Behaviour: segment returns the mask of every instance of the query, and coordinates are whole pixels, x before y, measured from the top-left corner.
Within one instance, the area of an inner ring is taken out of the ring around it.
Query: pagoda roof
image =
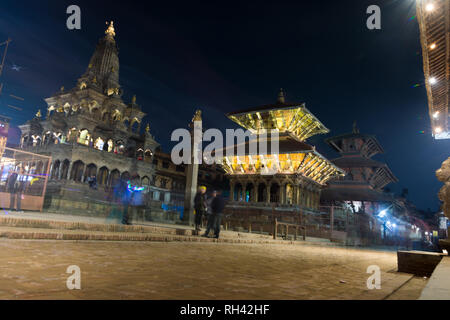
[[[285,103],[279,102],[275,102],[277,103],[263,105],[243,110],[232,112],[226,114],[227,116],[244,114],[258,112],[256,111],[262,112],[272,110],[289,109],[296,108],[300,106],[305,106],[305,102],[289,102]]]
[[[372,201],[376,202],[393,201],[392,196],[377,190],[372,189],[369,185],[356,185],[352,186],[348,185],[343,186],[335,184],[330,184],[327,188],[323,189],[321,193],[321,200],[326,201]]]
[[[342,168],[366,167],[377,168],[385,167],[387,165],[385,164],[380,162],[372,159],[360,156],[350,157],[352,156],[345,156],[347,157],[342,157],[331,160],[334,164]]]
[[[346,173],[316,151],[315,147],[308,144],[297,139],[289,133],[279,135],[278,144],[278,150],[272,150],[271,138],[267,138],[267,150],[259,150],[259,144],[263,139],[258,139],[256,145],[256,150],[250,150],[250,141],[240,143],[221,149],[223,156],[223,161],[222,165],[227,173],[232,175],[253,174],[298,174],[319,184],[324,184],[330,179],[335,176],[342,176]],[[227,156],[227,151],[231,154],[233,156]]]
[[[228,118],[235,122],[244,128],[253,132],[258,132],[262,130],[276,130],[280,132],[289,132],[296,136],[299,140],[303,141],[312,136],[318,134],[325,134],[330,131],[306,108],[305,103],[288,103],[278,101],[277,103],[265,105],[241,111],[233,112],[226,114]]]
[[[256,145],[256,150],[250,150],[251,143],[248,139],[243,143],[239,143],[226,147],[222,149],[224,155],[227,151],[231,151],[236,155],[240,149],[246,150],[244,155],[274,154],[277,153],[281,154],[292,153],[315,151],[315,147],[305,142],[300,141],[288,133],[281,133],[278,137],[277,144],[274,144],[275,149],[278,145],[278,150],[272,150],[272,145],[271,140],[273,139],[269,136],[265,138],[259,136],[254,141]],[[265,150],[260,149],[260,143],[264,143],[266,146]]]
[[[364,134],[357,132],[350,132],[352,133],[347,133],[335,136],[325,139],[326,143],[335,150],[340,153],[344,153],[341,144],[342,140],[351,138],[354,139],[362,139],[364,142],[364,147],[360,147],[366,157],[371,157],[375,155],[375,154],[384,153],[384,150],[374,135],[368,134]],[[356,152],[360,152],[358,149]]]

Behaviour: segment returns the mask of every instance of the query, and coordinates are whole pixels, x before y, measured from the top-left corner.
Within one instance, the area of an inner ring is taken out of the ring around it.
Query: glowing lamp
[[[434,9],[434,4],[430,3],[426,5],[425,10],[429,12],[433,11]]]
[[[382,218],[386,216],[387,210],[385,209],[381,211],[378,215],[378,217]]]
[[[432,84],[432,85],[437,83],[437,79],[434,77],[432,77],[429,79],[429,83]]]

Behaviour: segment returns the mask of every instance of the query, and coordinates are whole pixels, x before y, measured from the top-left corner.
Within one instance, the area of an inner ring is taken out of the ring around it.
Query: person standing
[[[8,178],[6,192],[10,193],[10,203],[9,207],[12,212],[15,208],[16,196],[17,189],[16,187],[16,183],[18,176],[18,175],[16,172],[12,172]]]
[[[214,238],[219,238],[220,232],[220,228],[223,215],[223,210],[225,206],[225,202],[221,194],[221,191],[216,191],[216,189],[213,193],[213,198],[211,204],[211,209],[212,211],[209,217],[208,222],[207,230],[203,236],[205,237],[209,237],[209,233],[211,229],[214,229]]]
[[[206,188],[205,186],[201,186],[194,199],[195,219],[195,230],[200,232],[201,228],[202,218],[206,213],[207,209]]]
[[[21,168],[18,176],[16,185],[17,205],[17,212],[21,212],[21,200],[22,200],[24,196],[23,195],[26,189],[27,184],[28,180],[28,176],[25,173],[25,169]]]

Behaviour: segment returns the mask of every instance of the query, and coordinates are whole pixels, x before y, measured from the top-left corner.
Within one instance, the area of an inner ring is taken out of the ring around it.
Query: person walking
[[[141,219],[141,223],[145,221],[145,205],[143,196],[143,192],[145,188],[141,186],[139,177],[137,172],[133,173],[130,181],[128,181],[128,189],[131,193],[130,204],[130,211],[132,219],[132,222],[136,222]],[[141,217],[139,217],[139,213],[141,213]]]
[[[209,233],[213,228],[214,232],[214,238],[219,238],[220,232],[220,228],[223,215],[223,210],[225,206],[225,202],[221,194],[221,190],[217,191],[215,190],[212,195],[213,197],[211,204],[211,209],[212,211],[209,217],[208,222],[207,230],[203,236],[205,237],[209,237]]]
[[[129,190],[127,181],[123,180],[125,179],[120,179],[119,192],[120,193],[123,212],[122,213],[122,224],[129,225],[128,218],[128,213],[131,200],[131,190]]]
[[[205,186],[200,186],[198,191],[194,199],[195,219],[195,228],[196,232],[201,230],[202,219],[205,214],[206,214],[207,210],[206,188]]]
[[[122,195],[124,191],[122,186],[121,179],[114,184],[114,185],[109,187],[107,190],[108,194],[107,197],[107,201],[109,201],[111,205],[111,211],[109,215],[106,220],[106,223],[110,223],[108,222],[110,221],[118,223],[121,223],[123,218],[123,212]]]

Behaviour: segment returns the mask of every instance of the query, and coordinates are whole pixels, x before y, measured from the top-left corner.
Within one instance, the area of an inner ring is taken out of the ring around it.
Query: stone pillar
[[[271,183],[267,184],[266,185],[266,203],[270,203],[270,195]]]
[[[286,193],[285,191],[286,185],[282,183],[280,184],[279,193],[279,203],[281,204],[285,204],[286,202],[286,196],[285,198]]]
[[[201,148],[202,144],[202,124],[201,111],[197,110],[190,124],[191,132],[191,163],[187,165],[186,180],[185,198],[184,207],[183,222],[190,226],[194,226],[194,199],[197,191],[198,171],[198,166],[202,158],[202,152]]]
[[[68,171],[67,175],[66,180],[69,181],[71,176],[71,172],[73,167],[73,162],[70,162],[69,164]]]
[[[255,184],[253,180],[252,182],[253,186],[252,196],[251,200],[253,200],[250,202],[254,203],[257,202],[257,189]]]
[[[49,174],[48,172],[49,176],[48,179],[51,180],[53,180],[53,175],[54,163],[56,162],[51,162],[50,167]],[[43,166],[43,170],[45,170],[44,168]]]
[[[229,199],[230,201],[234,201],[234,186],[235,184],[233,180],[231,180],[233,178],[230,178],[230,193]]]
[[[298,205],[299,203],[299,187],[296,185],[294,185],[293,188],[293,203],[294,205]]]

